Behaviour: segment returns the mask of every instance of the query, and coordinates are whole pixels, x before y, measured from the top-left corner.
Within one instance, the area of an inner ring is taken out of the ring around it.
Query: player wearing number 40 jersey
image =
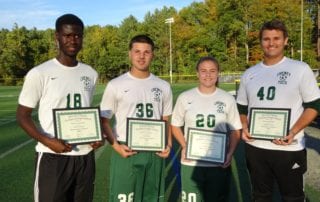
[[[165,150],[161,152],[139,152],[133,151],[125,145],[126,139],[126,126],[127,118],[138,118],[168,121],[172,111],[172,94],[170,85],[166,82],[158,78],[149,72],[149,66],[153,57],[154,43],[147,35],[137,35],[131,39],[129,46],[129,56],[131,63],[131,67],[130,71],[110,81],[106,88],[100,105],[103,125],[107,138],[114,150],[111,159],[109,202],[126,202],[130,201],[149,202],[156,202],[164,201],[164,158],[169,156],[171,145],[171,135],[168,130],[168,144]],[[112,132],[109,122],[113,115],[115,115],[114,129]]]
[[[273,20],[264,24],[260,31],[260,42],[264,55],[263,62],[260,63],[248,69],[242,76],[238,93],[237,99],[243,130],[242,137],[246,143],[246,153],[247,165],[250,173],[253,190],[253,201],[272,201],[272,193],[275,180],[278,185],[282,201],[287,202],[301,202],[305,201],[303,175],[306,170],[306,153],[305,146],[304,129],[317,115],[320,110],[320,92],[313,74],[310,68],[306,63],[290,59],[284,56],[284,49],[288,41],[288,34],[285,26],[280,20]],[[263,108],[289,108],[291,112],[289,131],[284,138],[269,140],[256,140],[252,139],[248,129],[248,120],[250,109],[254,107]]]
[[[57,201],[67,201],[88,202],[92,201],[93,196],[95,172],[95,162],[93,149],[97,148],[102,145],[102,141],[89,144],[77,145],[70,145],[61,140],[55,138],[54,134],[53,113],[52,109],[61,108],[75,108],[90,107],[94,92],[98,75],[96,71],[91,67],[77,61],[76,57],[82,46],[82,39],[84,26],[82,21],[76,16],[72,14],[67,14],[57,18],[56,25],[55,39],[57,43],[58,51],[57,57],[37,66],[30,70],[26,76],[22,90],[19,97],[19,103],[17,111],[17,120],[23,129],[33,138],[38,141],[36,148],[36,170],[34,188],[34,200],[50,202]],[[38,128],[32,119],[32,111],[38,106],[38,116],[40,123],[40,128]]]

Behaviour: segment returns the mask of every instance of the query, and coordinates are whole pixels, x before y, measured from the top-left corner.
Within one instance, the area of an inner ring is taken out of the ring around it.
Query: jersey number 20
[[[211,114],[207,115],[207,117],[204,116],[206,115],[201,114],[197,114],[196,117],[196,127],[204,127],[213,128],[215,125],[215,115]]]

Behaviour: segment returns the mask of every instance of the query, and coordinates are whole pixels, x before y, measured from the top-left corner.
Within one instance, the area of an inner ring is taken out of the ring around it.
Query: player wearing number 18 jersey
[[[164,120],[168,121],[172,111],[172,94],[170,85],[165,81],[158,78],[149,72],[149,66],[152,60],[154,45],[152,40],[147,35],[139,35],[132,38],[129,47],[129,57],[132,65],[130,71],[112,80],[108,83],[102,98],[101,107],[103,127],[108,139],[114,150],[112,154],[111,161],[109,202],[127,202],[131,201],[144,202],[159,202],[164,201],[164,158],[168,157],[171,146],[171,136],[168,131],[168,144],[165,150],[161,152],[139,152],[133,151],[125,145],[127,126],[126,127],[127,118],[138,118],[160,120]],[[112,131],[108,121],[115,115],[114,131]]]
[[[287,202],[305,202],[303,175],[307,169],[305,144],[304,129],[317,115],[320,110],[320,92],[313,74],[310,68],[306,63],[290,59],[284,56],[284,49],[288,41],[288,34],[285,26],[280,20],[272,20],[264,24],[260,31],[260,43],[264,53],[264,57],[262,62],[248,69],[242,76],[238,93],[237,99],[243,130],[242,137],[246,143],[246,155],[248,170],[249,170],[253,189],[253,201],[272,201],[273,184],[278,183],[282,201]],[[289,108],[291,112],[289,131],[284,138],[270,140],[256,140],[252,139],[248,129],[248,113],[252,107],[267,108]]]
[[[33,138],[38,141],[36,148],[36,163],[34,189],[34,201],[41,201],[49,202],[58,201],[81,202],[90,202],[93,198],[95,171],[95,162],[93,149],[97,148],[102,145],[102,142],[80,145],[71,145],[54,137],[53,109],[60,108],[75,108],[90,107],[92,100],[98,76],[97,72],[91,67],[82,63],[77,61],[76,57],[82,46],[82,39],[84,26],[82,21],[76,16],[72,14],[65,14],[57,19],[55,38],[58,48],[58,53],[57,57],[35,67],[27,73],[23,87],[19,97],[19,103],[17,111],[17,120],[21,127]],[[32,118],[32,111],[38,106],[38,116],[40,123],[40,128],[37,127]]]

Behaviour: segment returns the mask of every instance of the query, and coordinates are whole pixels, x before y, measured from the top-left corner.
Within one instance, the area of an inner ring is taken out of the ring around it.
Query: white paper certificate
[[[188,130],[187,139],[187,149],[186,158],[194,160],[207,161],[219,164],[223,164],[225,161],[226,154],[227,138],[227,134],[225,133],[206,130],[201,130],[193,128],[189,128]]]
[[[55,134],[56,138],[61,139],[70,144],[83,144],[91,142],[100,141],[102,140],[102,136],[100,118],[100,112],[99,108],[80,108],[78,109],[53,109],[53,113]]]
[[[249,131],[252,137],[252,138],[261,139],[265,139],[270,140],[278,138],[282,138],[286,136],[289,130],[290,122],[290,114],[291,110],[289,109],[259,108],[252,108],[251,107],[250,112]]]
[[[132,150],[141,151],[161,151],[165,149],[166,143],[166,138],[167,130],[166,121],[162,120],[141,119],[133,118],[128,118],[127,121],[127,144]]]

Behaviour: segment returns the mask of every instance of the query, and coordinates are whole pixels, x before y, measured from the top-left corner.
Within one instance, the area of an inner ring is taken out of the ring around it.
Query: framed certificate
[[[291,109],[279,108],[251,108],[250,110],[249,131],[252,137],[252,138],[259,139],[271,140],[285,137],[288,133],[290,125],[290,119]]]
[[[53,109],[53,115],[55,135],[56,139],[61,139],[70,144],[84,144],[97,141],[101,141],[103,139],[101,130],[100,113],[100,109],[97,107],[90,108],[58,109]]]
[[[166,143],[167,126],[166,121],[162,120],[143,119],[133,118],[127,118],[127,144],[130,149],[137,151],[161,151],[165,149]]]
[[[227,147],[227,133],[211,131],[209,130],[202,130],[194,128],[188,128],[187,139],[186,157],[187,159],[203,161],[207,161],[218,164],[222,164],[225,162]]]

